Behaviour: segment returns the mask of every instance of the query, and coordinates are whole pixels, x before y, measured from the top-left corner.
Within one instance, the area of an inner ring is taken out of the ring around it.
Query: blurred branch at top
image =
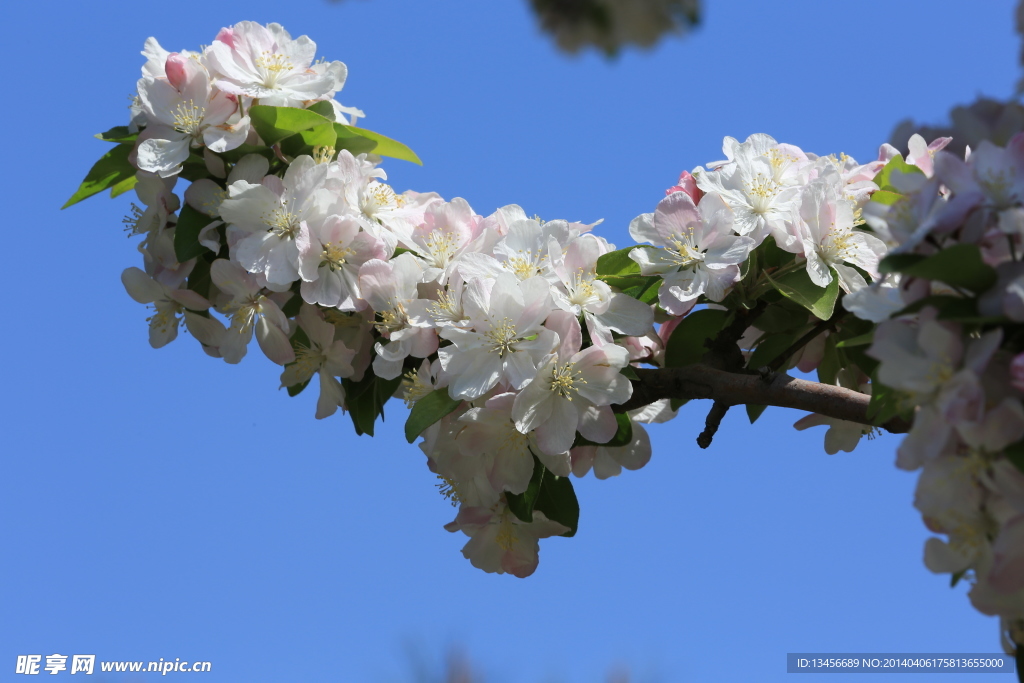
[[[645,47],[655,46],[665,34],[682,35],[700,23],[700,0],[529,0],[542,30],[554,37],[557,46],[565,52],[577,53],[588,48],[598,49],[610,57],[617,55],[620,50],[631,45]]]
[[[634,45],[646,47],[654,45],[667,33],[682,34],[698,24],[700,19],[700,5],[698,0],[529,0],[543,30],[552,35],[560,49],[574,53],[593,46],[611,57],[625,46]]]

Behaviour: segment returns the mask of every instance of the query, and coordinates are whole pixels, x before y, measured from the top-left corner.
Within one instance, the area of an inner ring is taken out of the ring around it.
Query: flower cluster
[[[1024,638],[1024,393],[1024,262],[1024,135],[1016,135],[1004,149],[985,140],[964,159],[942,150],[944,139],[917,153],[928,161],[896,168],[865,214],[869,223],[892,251],[884,264],[891,273],[864,292],[863,302],[886,320],[877,327],[868,354],[879,361],[876,378],[896,410],[913,410],[912,427],[898,449],[897,467],[921,471],[914,502],[929,529],[946,537],[929,539],[924,550],[927,568],[971,581],[970,600],[981,613],[1000,616],[1007,652]]]
[[[888,144],[866,165],[844,155],[819,156],[761,134],[723,143],[725,159],[683,173],[651,213],[639,215],[628,228],[637,245],[618,250],[584,223],[531,217],[516,204],[478,215],[465,199],[392,189],[380,165],[383,155],[420,162],[402,143],[354,125],[363,113],[335,101],[347,74],[342,62],[315,61],[316,45],[305,36],[294,39],[279,26],[242,22],[222,32],[201,52],[168,52],[150,38],[130,124],[97,136],[115,145],[94,167],[69,205],[108,188],[113,197],[134,188],[140,203],[124,221],[139,243],[143,267],[124,270],[122,281],[132,299],[151,306],[149,343],[161,348],[186,328],[209,356],[238,364],[254,338],[265,357],[282,367],[280,385],[296,396],[317,377],[316,419],[347,412],[359,434],[371,434],[389,399],[399,395],[411,409],[404,431],[410,443],[418,439],[440,491],[459,511],[446,528],[469,536],[462,554],[481,570],[526,577],[538,567],[539,538],[576,533],[579,511],[570,475],[606,478],[645,466],[652,454],[645,425],[673,418],[683,398],[639,401],[634,395],[650,368],[701,367],[772,383],[777,372],[798,367],[840,394],[871,401],[865,418],[812,413],[795,424],[798,429],[827,424],[826,452],[849,451],[878,427],[913,423],[898,452],[898,467],[922,470],[916,501],[929,528],[948,537],[927,542],[926,565],[973,581],[971,600],[981,612],[1001,615],[1009,647],[1024,640],[1024,267],[1024,137],[1014,138],[1005,150],[984,142],[964,161],[942,150],[951,140],[911,137],[905,158]],[[726,406],[716,404],[699,444],[706,447]],[[765,409],[748,402],[751,422]]]

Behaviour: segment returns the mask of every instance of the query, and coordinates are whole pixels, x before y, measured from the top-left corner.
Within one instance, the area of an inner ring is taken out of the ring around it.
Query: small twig
[[[707,416],[704,430],[698,437],[696,441],[700,448],[705,449],[710,446],[722,420],[731,406],[730,405],[719,401],[715,401]]]

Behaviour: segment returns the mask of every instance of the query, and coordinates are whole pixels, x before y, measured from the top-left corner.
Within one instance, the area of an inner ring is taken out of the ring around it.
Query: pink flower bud
[[[170,53],[165,64],[165,70],[168,80],[176,89],[180,91],[186,82],[187,74],[187,67],[188,58],[178,53]]]
[[[697,187],[694,177],[688,171],[683,171],[680,176],[677,185],[666,190],[666,196],[678,192],[683,192],[690,196],[696,206],[705,193]]]
[[[223,27],[215,38],[215,40],[224,43],[230,47],[234,48],[234,32],[233,28]]]

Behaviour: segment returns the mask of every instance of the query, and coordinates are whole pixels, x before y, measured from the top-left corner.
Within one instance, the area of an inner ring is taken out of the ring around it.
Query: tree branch
[[[724,414],[723,408],[733,405],[750,404],[792,408],[866,425],[872,425],[866,414],[871,396],[844,388],[794,378],[784,374],[776,374],[765,378],[756,374],[742,374],[716,369],[702,363],[698,363],[679,368],[653,369],[635,368],[639,381],[633,383],[633,395],[629,401],[613,408],[619,413],[641,407],[661,399],[710,399],[715,401],[719,411]],[[892,433],[906,433],[910,426],[904,419],[895,418],[880,427]],[[707,427],[712,427],[710,414]]]

